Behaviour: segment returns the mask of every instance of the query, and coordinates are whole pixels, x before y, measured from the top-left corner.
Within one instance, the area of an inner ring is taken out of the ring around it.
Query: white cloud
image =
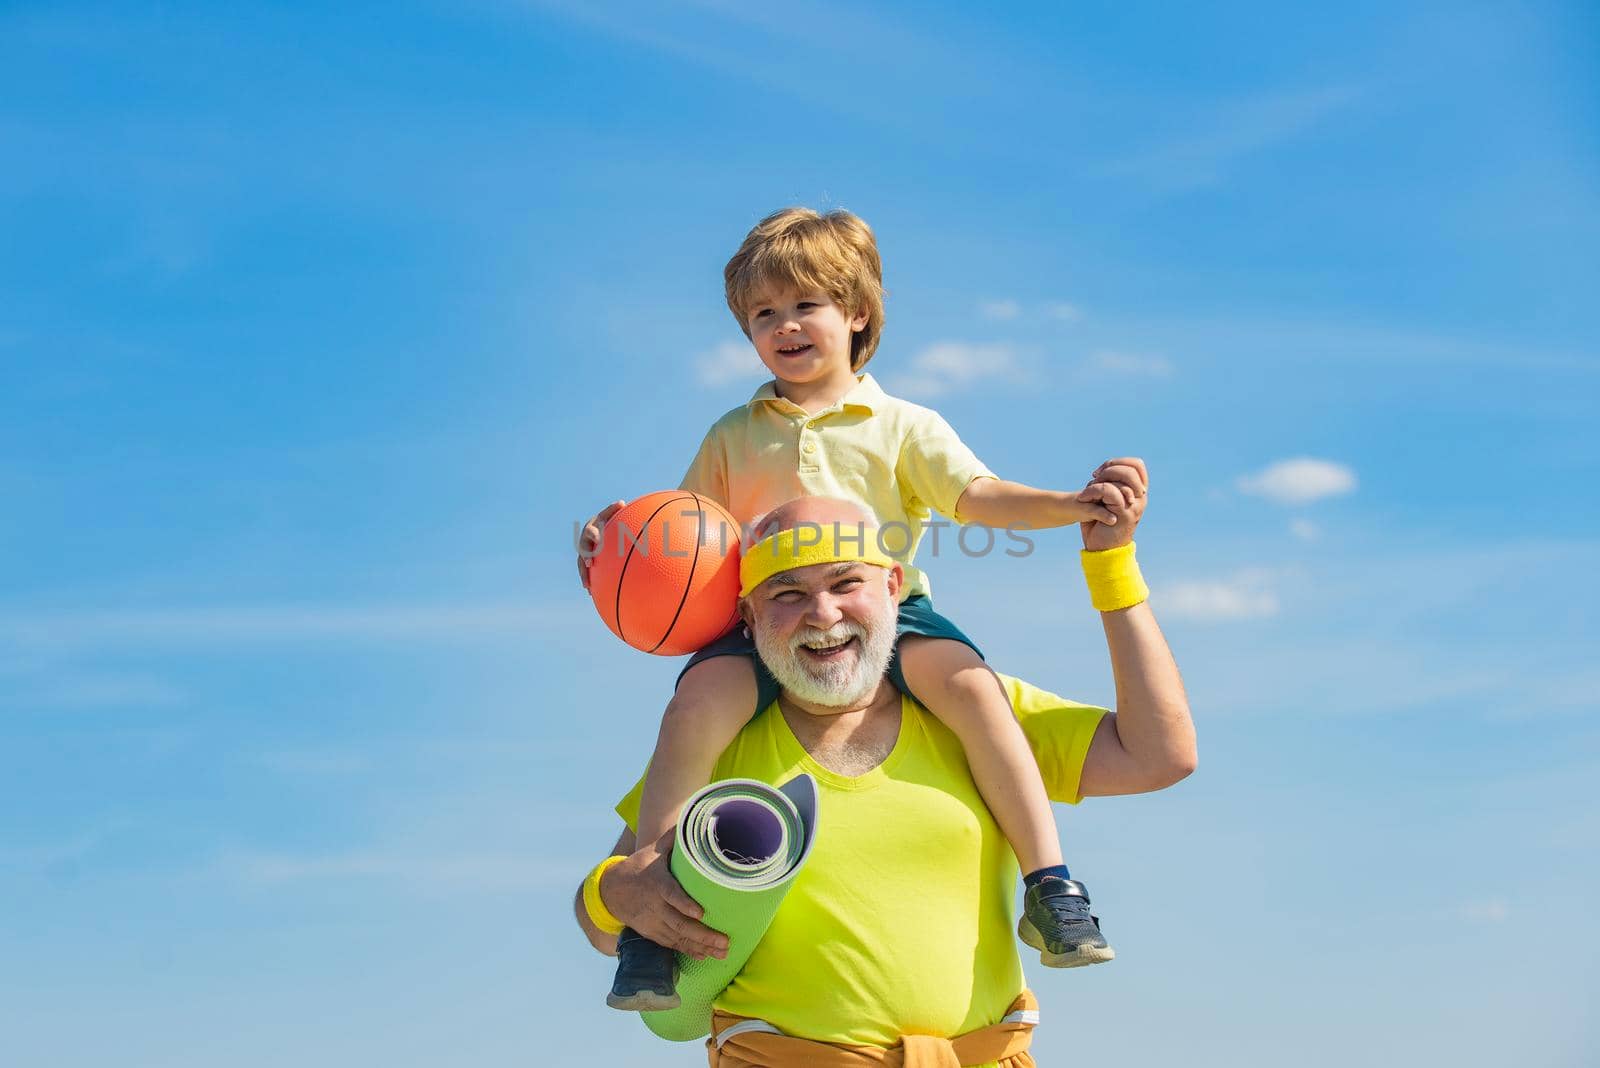
[[[980,313],[986,318],[997,320],[1012,320],[1018,317],[1021,311],[1021,306],[1017,301],[1010,299],[998,299],[981,302],[979,306]]]
[[[1095,369],[1104,372],[1123,375],[1164,378],[1171,376],[1173,365],[1164,357],[1106,350],[1100,350],[1090,357],[1091,366]]]
[[[1276,594],[1265,586],[1265,576],[1255,573],[1244,573],[1227,580],[1181,582],[1158,590],[1155,600],[1161,614],[1205,622],[1225,622],[1272,617],[1279,613],[1279,604]]]
[[[1358,485],[1356,474],[1350,467],[1330,461],[1306,457],[1301,457],[1275,462],[1257,474],[1238,477],[1235,487],[1242,493],[1264,497],[1276,503],[1290,505],[1308,503],[1325,497],[1346,494],[1354,491]]]
[[[938,396],[982,378],[1002,377],[1015,380],[1020,377],[1020,369],[1011,347],[1003,344],[972,344],[960,342],[940,342],[923,349],[909,361],[907,373],[895,377],[891,384],[897,392],[911,398],[929,398]]]
[[[1466,921],[1477,923],[1501,923],[1507,920],[1510,914],[1510,906],[1506,901],[1499,899],[1487,899],[1460,904],[1454,911],[1454,915]]]
[[[1319,539],[1321,535],[1321,529],[1315,522],[1302,518],[1294,518],[1289,525],[1289,530],[1296,537],[1305,541],[1314,541]]]
[[[701,384],[710,387],[722,386],[742,380],[752,380],[767,377],[769,373],[750,344],[745,341],[725,341],[700,355],[695,361],[697,376]]]
[[[1314,90],[1264,94],[1205,107],[1184,123],[1185,133],[1104,166],[1103,173],[1112,177],[1138,179],[1163,192],[1175,192],[1219,183],[1240,159],[1307,131],[1360,98],[1361,92],[1350,86],[1331,86]]]
[[[508,602],[480,602],[407,605],[313,604],[160,608],[71,612],[12,612],[0,614],[0,639],[21,644],[78,645],[221,644],[235,642],[314,640],[390,640],[435,639],[454,634],[484,635],[489,634],[526,635],[563,625],[584,614],[585,602],[574,601],[569,605]],[[132,689],[124,680],[116,691],[124,697],[132,693],[147,701],[182,696],[155,685]]]
[[[38,686],[0,693],[0,708],[43,707],[64,709],[126,707],[170,707],[184,704],[187,698],[183,691],[162,679],[133,675],[75,675],[70,677],[51,679]]]
[[[427,891],[525,891],[575,881],[574,873],[582,874],[583,862],[579,857],[563,863],[516,852],[409,853],[378,848],[317,855],[303,855],[257,851],[236,851],[221,855],[214,864],[219,873],[250,885],[270,887],[293,883],[360,880],[370,880]]]
[[[1052,301],[1045,304],[1045,313],[1048,317],[1064,322],[1075,322],[1082,318],[1081,309],[1076,305],[1062,301]]]

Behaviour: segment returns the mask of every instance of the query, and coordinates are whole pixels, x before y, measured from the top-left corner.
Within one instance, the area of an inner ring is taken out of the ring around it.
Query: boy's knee
[[[681,718],[731,706],[746,712],[755,703],[757,686],[753,661],[747,656],[725,655],[710,658],[692,666],[682,676],[667,707],[666,717]]]
[[[912,688],[941,690],[954,696],[968,697],[991,694],[996,686],[991,669],[971,646],[957,640],[916,635],[906,635],[900,639],[899,652],[903,672]]]
[[[900,638],[897,646],[903,667],[926,671],[935,671],[947,675],[980,668],[987,672],[985,661],[972,647],[963,642],[953,639],[908,634]]]

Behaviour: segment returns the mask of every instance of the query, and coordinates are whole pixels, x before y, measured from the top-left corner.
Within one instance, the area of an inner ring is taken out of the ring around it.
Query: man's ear
[[[753,625],[752,614],[749,607],[749,598],[742,597],[737,601],[736,610],[743,623],[748,627]]]
[[[904,582],[904,572],[901,564],[895,563],[890,567],[887,579],[888,589],[891,596],[897,598],[900,589]]]

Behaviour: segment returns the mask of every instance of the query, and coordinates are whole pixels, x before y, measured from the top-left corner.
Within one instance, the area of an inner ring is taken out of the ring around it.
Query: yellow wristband
[[[1101,551],[1081,551],[1081,561],[1094,609],[1102,612],[1115,611],[1136,605],[1148,599],[1149,591],[1135,558],[1135,543],[1131,542],[1123,546]]]
[[[625,925],[611,914],[602,901],[599,889],[601,877],[611,867],[627,858],[622,855],[613,855],[598,863],[585,879],[582,888],[582,898],[585,910],[592,923],[599,929],[608,934],[619,934]]]

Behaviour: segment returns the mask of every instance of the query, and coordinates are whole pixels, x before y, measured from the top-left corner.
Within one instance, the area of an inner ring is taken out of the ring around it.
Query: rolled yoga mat
[[[713,1000],[731,983],[758,944],[810,852],[816,828],[817,792],[814,778],[803,773],[778,788],[750,779],[730,779],[712,783],[691,797],[680,814],[670,868],[681,885],[704,909],[703,923],[729,936],[727,958],[697,961],[680,953],[678,991],[682,1003],[677,1009],[641,1013],[647,1026],[660,1037],[685,1042],[710,1034]]]

